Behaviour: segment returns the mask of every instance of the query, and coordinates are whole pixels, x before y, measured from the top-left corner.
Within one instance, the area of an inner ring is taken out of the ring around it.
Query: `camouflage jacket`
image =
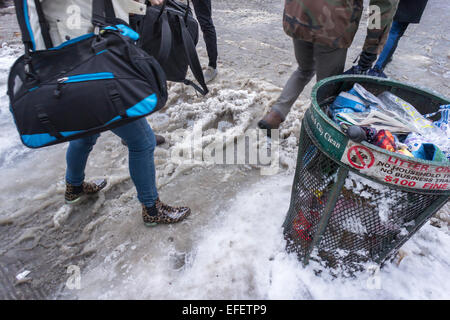
[[[334,48],[346,48],[350,47],[357,32],[362,15],[363,9],[363,0],[286,0],[283,21],[283,26],[286,33],[293,38],[304,40],[310,42],[319,43]],[[372,20],[367,29],[367,35],[363,50],[372,53],[379,53],[383,47],[388,35],[392,20],[397,8],[398,0],[370,0],[370,6],[377,6],[379,15],[371,14]]]

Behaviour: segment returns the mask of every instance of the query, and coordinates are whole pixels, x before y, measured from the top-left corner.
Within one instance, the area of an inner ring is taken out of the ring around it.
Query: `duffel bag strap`
[[[161,25],[161,37],[160,50],[158,54],[158,60],[163,66],[167,61],[169,57],[171,49],[172,43],[172,32],[169,24],[167,12],[165,11],[160,15]]]
[[[93,25],[97,27],[101,27],[118,24],[122,23],[123,24],[128,24],[120,19],[116,18],[115,12],[113,7],[112,0],[92,0],[92,17],[91,21]]]
[[[19,0],[15,0],[14,2],[17,18],[20,28],[22,35],[22,40],[26,46],[27,51],[32,51],[36,50],[34,39],[32,39],[32,30],[29,21],[29,10],[27,1]],[[44,40],[45,45],[47,49],[52,48],[53,46],[49,31],[49,26],[42,9],[41,2],[38,0],[34,0],[35,5],[42,36]]]
[[[106,7],[105,0],[93,0],[92,3],[92,23],[94,26],[101,27],[105,26],[107,24],[105,15],[106,13]]]
[[[188,19],[189,13],[191,12],[190,9],[191,11],[190,6],[190,0],[187,0],[187,6],[185,14],[185,21],[189,20]]]
[[[46,48],[49,49],[54,47],[53,44],[50,34],[50,28],[48,23],[45,17],[40,0],[34,0],[41,30],[41,31]]]
[[[48,115],[45,111],[43,105],[39,104],[37,105],[36,106],[37,116],[39,120],[44,127],[48,132],[50,135],[58,139],[62,139],[64,138],[61,134],[56,128],[51,121]]]
[[[168,4],[172,7],[175,8],[180,11],[185,11],[185,13],[184,18],[186,22],[188,18],[188,17],[191,12],[190,5],[190,0],[187,0],[186,9],[179,5],[176,1],[170,0],[166,0],[164,3],[164,5]]]
[[[178,16],[178,20],[181,28],[181,33],[184,47],[186,56],[190,67],[195,78],[200,84],[201,88],[193,85],[192,81],[186,80],[185,83],[192,86],[199,92],[203,95],[206,95],[209,91],[205,82],[203,72],[201,66],[194,43],[188,30],[187,29],[185,22],[181,16]]]
[[[160,48],[157,59],[161,65],[166,63],[170,53],[172,44],[172,32],[169,24],[167,12],[165,9],[168,1],[165,0],[162,5],[158,16],[154,23],[160,22],[161,26],[161,37]],[[146,1],[146,5],[151,5],[150,1]]]
[[[34,50],[33,43],[32,39],[31,38],[30,31],[27,25],[28,17],[25,16],[26,13],[28,9],[24,6],[28,5],[23,1],[21,0],[15,0],[14,3],[16,11],[17,19],[21,31],[23,44],[24,43],[28,49],[28,54],[30,50]]]
[[[128,118],[123,101],[118,90],[117,89],[116,85],[113,83],[108,83],[107,86],[108,92],[111,100],[115,108],[118,113],[123,119]]]
[[[105,8],[105,13],[107,18],[116,18],[116,16],[113,4],[112,5],[112,1],[104,0]]]
[[[169,0],[165,0],[162,5],[161,8],[160,14],[159,14],[158,18],[161,16],[168,4],[172,7],[177,9],[180,11],[185,11],[185,15],[184,17],[185,21],[187,21],[189,14],[190,12],[191,14],[190,4],[190,0],[187,0],[187,2],[186,9],[185,9],[179,5],[176,1]],[[151,5],[150,1],[148,0],[146,2],[147,5]]]
[[[24,44],[25,52],[23,62],[24,60],[24,68],[25,76],[24,81],[29,88],[34,87],[39,82],[39,78],[33,68],[32,63],[31,52],[36,49],[34,39],[32,39],[32,31],[28,21],[29,21],[28,10],[28,4],[26,1],[16,0],[14,2],[16,13],[22,36],[22,40]],[[49,27],[42,10],[40,1],[35,0],[36,10],[38,17],[44,42],[46,47],[49,48],[53,47],[49,31]]]

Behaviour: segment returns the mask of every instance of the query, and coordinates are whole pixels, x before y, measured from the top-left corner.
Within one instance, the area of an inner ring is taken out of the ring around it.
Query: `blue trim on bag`
[[[156,108],[158,100],[156,94],[152,94],[135,105],[126,111],[127,116],[131,118],[135,117],[139,117],[152,112]],[[42,134],[22,135],[21,138],[24,144],[29,147],[33,148],[37,148],[48,144],[57,140],[58,139],[47,133]],[[67,132],[60,132],[61,135],[65,137],[85,132],[86,131],[71,131]],[[122,119],[122,116],[117,116],[105,124],[104,126],[106,126]]]
[[[127,109],[126,113],[128,117],[137,117],[149,113],[155,109],[158,100],[156,94],[152,94],[134,106],[128,109]]]
[[[156,94],[152,94],[143,100],[132,107],[127,109],[126,112],[127,116],[131,118],[135,117],[139,117],[150,113],[156,108],[158,100]],[[105,126],[122,119],[122,116],[118,116],[106,123]]]
[[[50,143],[57,140],[58,139],[54,137],[47,133],[46,133],[41,134],[23,135],[21,137],[24,144],[30,147],[34,147],[34,148],[42,146]],[[59,132],[62,136],[66,137],[77,134],[82,132],[84,131],[70,131],[68,132]]]
[[[90,81],[108,79],[114,79],[115,77],[113,73],[105,72],[103,73],[99,73],[85,74],[70,76],[66,78],[68,79],[62,82],[63,83],[74,83],[79,82]]]
[[[59,45],[59,46],[48,49],[49,50],[58,50],[63,48],[74,43],[79,42],[92,37],[96,35],[93,33],[89,33],[67,41]]]
[[[122,117],[120,116],[118,116],[114,118],[106,123],[105,126],[106,126],[112,123],[122,119]]]
[[[28,5],[28,1],[26,0],[23,1],[24,9],[24,16],[25,20],[32,44],[32,49],[35,50],[36,50],[36,45],[34,37],[34,35],[29,19]]]
[[[104,50],[99,52],[95,55],[99,55],[108,51],[108,49],[106,49]]]
[[[116,31],[119,30],[122,35],[128,37],[133,40],[135,41],[139,40],[140,36],[139,34],[129,27],[125,25],[121,24],[114,26],[110,26],[103,28],[106,30],[112,30]]]

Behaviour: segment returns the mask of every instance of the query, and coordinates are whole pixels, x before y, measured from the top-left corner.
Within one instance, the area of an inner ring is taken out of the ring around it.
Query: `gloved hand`
[[[345,72],[343,73],[345,74],[349,74],[366,75],[371,68],[373,64],[376,60],[377,58],[377,54],[370,53],[366,52],[363,51],[360,56],[359,59],[358,65],[354,66]]]

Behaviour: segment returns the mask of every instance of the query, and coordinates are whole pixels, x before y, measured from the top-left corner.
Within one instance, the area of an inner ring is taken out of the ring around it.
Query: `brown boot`
[[[159,135],[155,135],[156,141],[156,146],[157,146],[161,145],[165,143],[165,138],[163,136]],[[123,139],[121,141],[124,146],[127,146],[126,140],[125,142]]]
[[[72,204],[77,202],[81,199],[83,195],[91,195],[97,193],[104,188],[107,184],[107,179],[102,179],[104,180],[100,180],[92,182],[85,182],[80,186],[74,186],[67,183],[66,182],[65,201],[68,204]]]
[[[270,136],[270,130],[273,129],[278,129],[281,123],[284,121],[281,116],[279,112],[272,110],[261,120],[258,123],[259,128],[268,130],[268,136]]]
[[[143,207],[142,213],[144,224],[149,227],[155,226],[158,224],[170,224],[177,223],[185,219],[191,212],[190,208],[184,207],[172,207],[162,203],[158,198],[156,203],[152,208],[144,206]]]

